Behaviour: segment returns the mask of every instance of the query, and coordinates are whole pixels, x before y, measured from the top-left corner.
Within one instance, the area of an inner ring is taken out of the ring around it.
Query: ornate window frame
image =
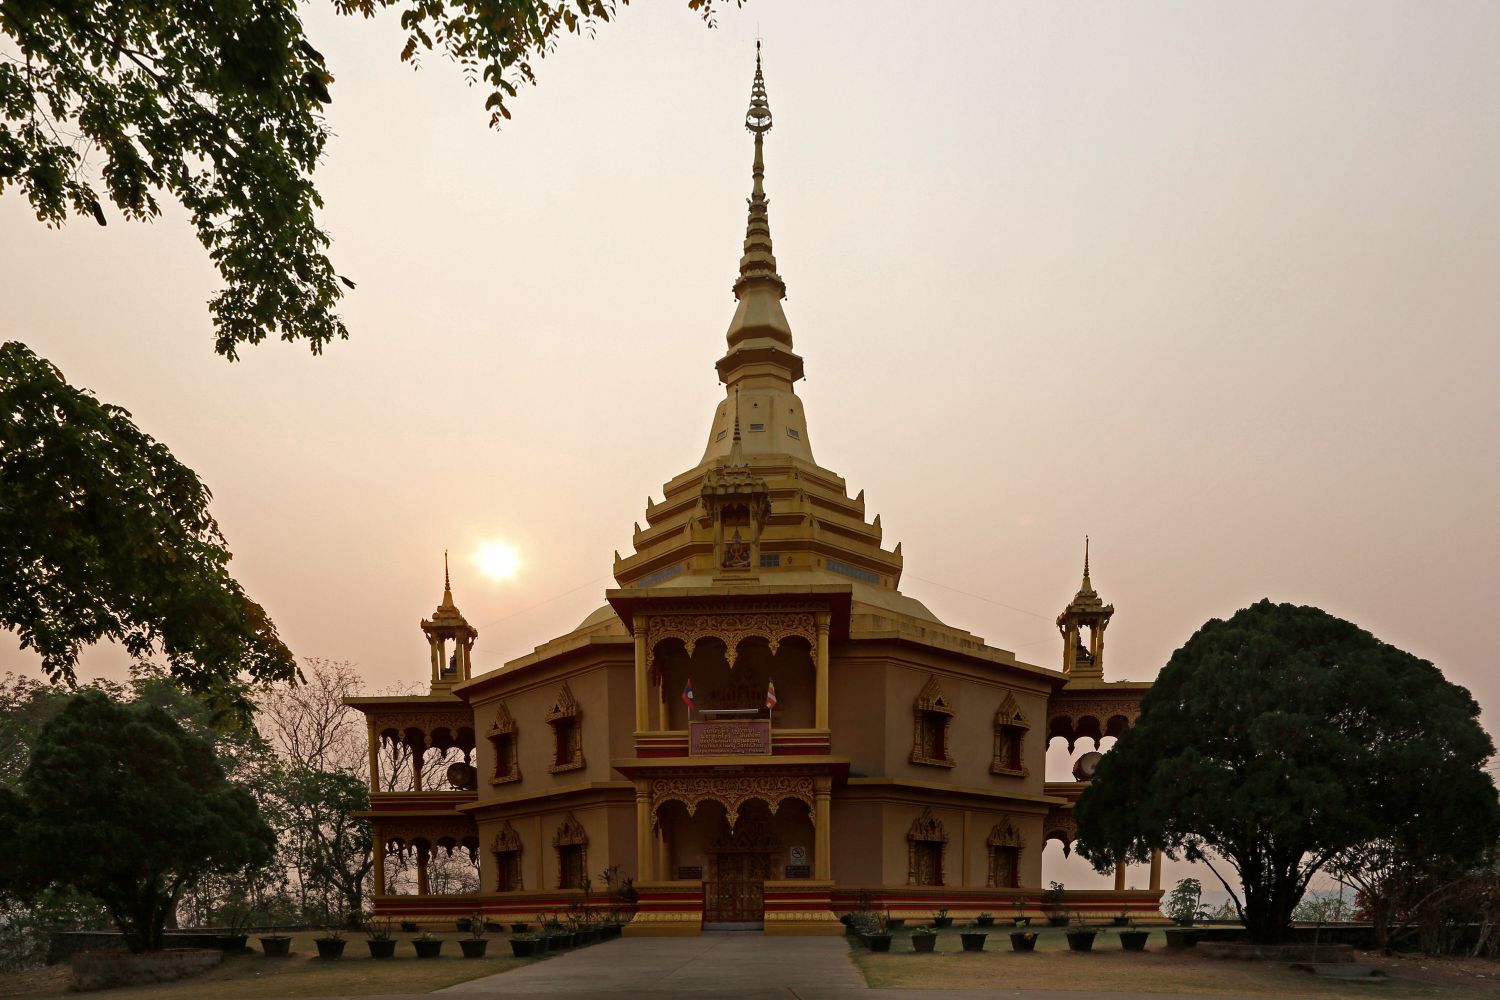
[[[518,751],[518,736],[516,723],[505,702],[501,701],[496,708],[494,721],[487,734],[495,759],[495,766],[489,782],[492,786],[521,781]],[[501,760],[508,760],[509,766],[503,773],[500,768]]]
[[[946,848],[949,837],[941,821],[932,815],[931,807],[925,807],[909,829],[907,836],[908,844],[908,885],[932,885],[941,886],[946,884]],[[920,845],[938,843],[936,882],[928,883],[918,881]]]
[[[997,709],[994,719],[993,751],[990,772],[997,775],[1024,777],[1029,775],[1029,768],[1025,767],[1024,740],[1030,725],[1013,694],[1008,692]]]
[[[579,870],[581,877],[586,878],[588,871],[587,855],[588,839],[586,830],[576,818],[573,812],[569,811],[555,833],[553,839],[553,845],[556,852],[558,873],[557,889],[581,888],[581,885],[567,885],[567,867],[564,862],[567,848],[577,848],[579,853]]]
[[[497,832],[493,841],[491,850],[495,858],[497,871],[496,882],[496,892],[518,892],[524,890],[524,868],[521,862],[523,848],[522,841],[510,822],[506,819]],[[507,873],[511,878],[511,884],[507,887],[506,883]]]
[[[545,720],[553,731],[553,747],[552,762],[547,769],[554,774],[584,768],[586,763],[582,746],[582,711],[568,684],[564,681]],[[562,745],[566,736],[567,747]]]
[[[987,886],[995,888],[1019,888],[1021,883],[1021,859],[1025,846],[1025,840],[1009,815],[1002,815],[1001,819],[992,829],[987,840],[988,866],[988,875]],[[1014,869],[1012,875],[1013,881],[1006,885],[1001,878],[1001,865],[1002,851],[1014,850]]]
[[[951,722],[955,713],[951,703],[944,694],[936,675],[931,674],[914,701],[913,710],[914,723],[912,748],[910,758],[911,763],[951,768],[955,766],[950,736]],[[942,755],[929,754],[923,730],[929,726],[937,726],[941,744]]]

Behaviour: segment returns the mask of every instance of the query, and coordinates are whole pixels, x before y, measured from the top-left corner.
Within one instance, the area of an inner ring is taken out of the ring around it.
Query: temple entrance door
[[[774,848],[767,824],[758,818],[743,818],[734,831],[729,830],[726,823],[718,838],[708,849],[712,863],[709,880],[704,883],[704,928],[708,930],[762,930],[764,921],[764,883],[770,876],[772,855]]]

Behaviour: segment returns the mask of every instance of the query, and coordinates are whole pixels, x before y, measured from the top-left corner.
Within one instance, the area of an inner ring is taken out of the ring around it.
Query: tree
[[[106,5],[74,0],[5,0],[0,5],[0,41],[12,42],[15,51],[0,50],[0,193],[14,185],[25,195],[41,222],[60,227],[72,214],[107,224],[106,202],[130,220],[158,216],[161,196],[182,203],[225,284],[211,302],[219,353],[233,360],[240,344],[257,344],[267,336],[305,340],[316,354],[328,341],[348,335],[333,309],[351,280],[338,275],[325,252],[330,241],[315,217],[323,202],[311,179],[329,134],[320,112],[331,100],[332,75],[324,56],[310,44],[291,0],[129,0]],[[552,49],[563,34],[591,33],[615,14],[615,0],[333,0],[339,13],[371,17],[384,8],[398,7],[407,39],[399,58],[415,65],[421,52],[437,50],[456,62],[471,82],[483,78],[492,125],[511,115],[506,100],[535,79],[532,64]],[[688,6],[709,20],[715,0],[688,0]]]
[[[1500,820],[1495,786],[1483,769],[1495,748],[1477,720],[1479,709],[1467,691],[1446,681],[1431,663],[1379,641],[1367,632],[1322,610],[1263,601],[1224,620],[1212,619],[1175,652],[1142,702],[1139,722],[1120,737],[1076,805],[1080,852],[1101,871],[1122,859],[1144,861],[1154,847],[1207,864],[1229,893],[1255,941],[1279,941],[1310,879],[1342,853],[1401,831],[1458,862],[1477,860],[1493,845]],[[1226,860],[1243,887],[1243,900],[1213,861]]]
[[[209,510],[210,490],[160,443],[133,424],[129,413],[68,384],[56,368],[19,343],[0,344],[0,580],[0,626],[17,631],[22,648],[35,648],[49,677],[72,683],[81,646],[105,639],[117,640],[136,658],[164,654],[172,679],[191,692],[221,696],[243,709],[249,705],[236,679],[242,670],[261,684],[297,677],[296,663],[263,610],[226,571],[231,555]]]
[[[181,893],[207,874],[227,872],[269,860],[275,840],[249,793],[228,781],[209,741],[188,732],[160,706],[117,703],[98,691],[82,691],[42,730],[18,789],[0,788],[0,834],[8,849],[0,858],[0,888],[29,899],[51,886],[72,887],[101,901],[133,951],[160,949],[163,929]]]

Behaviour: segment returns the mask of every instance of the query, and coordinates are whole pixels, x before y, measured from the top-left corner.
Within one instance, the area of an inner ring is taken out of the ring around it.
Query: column
[[[824,777],[815,778],[814,798],[815,802],[814,813],[815,840],[814,845],[814,880],[831,882],[831,779]]]
[[[650,688],[647,667],[647,621],[638,617],[634,622],[635,633],[635,727],[638,732],[649,731],[649,704]]]
[[[1114,891],[1124,891],[1126,883],[1126,866],[1123,861],[1116,864],[1114,872]]]
[[[430,886],[428,874],[428,863],[430,851],[425,842],[417,842],[415,846],[417,871],[417,894],[423,896],[430,895]]]
[[[413,744],[410,749],[413,773],[413,790],[418,792],[422,791],[422,769],[424,753],[424,748],[420,748]]]
[[[971,873],[971,862],[972,814],[970,810],[965,809],[962,814],[961,841],[961,880],[960,885],[967,886],[973,884]]]
[[[431,654],[432,682],[437,682],[441,679],[442,661],[442,644],[441,640],[434,637],[429,638]]]
[[[653,855],[651,812],[649,789],[645,784],[638,784],[636,788],[637,850],[637,883],[655,880]]]
[[[815,698],[815,728],[827,730],[829,726],[829,644],[830,616],[827,611],[816,612],[816,628],[817,638],[815,654],[816,689]]]
[[[380,791],[379,752],[380,748],[379,737],[375,722],[369,722],[367,727],[368,731],[369,762],[370,776],[370,789],[372,793]]]
[[[664,828],[659,828],[654,838],[655,852],[654,872],[659,879],[670,880],[675,876],[670,863],[670,852]]]
[[[372,831],[373,837],[373,864],[374,896],[382,896],[386,894],[386,876],[385,867],[386,845],[379,827],[375,826]]]
[[[1161,851],[1154,849],[1152,852],[1150,864],[1150,879],[1149,886],[1151,891],[1159,892],[1162,887],[1161,877],[1162,857]]]

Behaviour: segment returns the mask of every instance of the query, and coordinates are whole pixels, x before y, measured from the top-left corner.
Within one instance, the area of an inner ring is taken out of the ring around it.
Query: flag
[[[774,709],[778,703],[773,681],[768,680],[768,687],[766,697],[766,707],[769,709]]]
[[[695,705],[694,696],[690,678],[688,678],[681,696],[683,701],[687,706],[690,712],[694,709]]]

